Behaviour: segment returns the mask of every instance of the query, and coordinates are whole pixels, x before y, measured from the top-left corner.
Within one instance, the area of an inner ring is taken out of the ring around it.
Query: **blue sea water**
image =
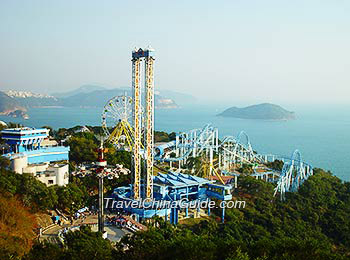
[[[350,159],[350,108],[339,107],[334,109],[314,107],[296,110],[297,119],[288,121],[267,121],[238,119],[217,117],[221,109],[198,105],[193,107],[171,110],[157,110],[155,117],[155,129],[169,132],[173,131],[178,132],[203,127],[206,123],[210,123],[219,128],[219,136],[232,135],[236,136],[242,130],[248,134],[254,150],[263,153],[269,153],[279,155],[289,156],[295,149],[299,149],[303,158],[314,166],[330,170],[341,179],[349,181],[350,177],[349,163]],[[27,126],[40,127],[44,125],[48,125],[56,129],[62,127],[71,127],[77,125],[100,125],[100,120],[101,109],[91,108],[34,108],[29,111],[30,119],[26,120],[0,116],[0,120],[21,123]]]

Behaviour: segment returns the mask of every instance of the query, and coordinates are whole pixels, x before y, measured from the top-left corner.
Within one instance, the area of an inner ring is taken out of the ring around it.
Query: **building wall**
[[[28,163],[28,158],[25,156],[21,157],[18,157],[11,160],[10,168],[15,172],[19,174],[22,174],[25,167],[27,167]]]
[[[61,164],[49,165],[49,162],[43,162],[39,159],[40,163],[32,164],[28,164],[28,156],[18,156],[11,160],[11,166],[10,166],[12,170],[19,174],[27,173],[37,178],[42,182],[49,186],[52,185],[56,185],[63,186],[69,183],[69,164]]]
[[[44,183],[48,186],[54,185],[63,186],[68,184],[69,182],[69,168],[68,164],[64,164],[66,165],[59,165],[49,166],[45,171],[41,173],[37,173],[36,176],[40,181]]]

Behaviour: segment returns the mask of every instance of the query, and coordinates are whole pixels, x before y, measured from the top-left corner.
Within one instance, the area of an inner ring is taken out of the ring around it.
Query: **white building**
[[[23,169],[23,173],[27,173],[31,175],[47,185],[48,186],[54,185],[63,186],[68,184],[69,182],[69,168],[68,164],[54,164],[43,163],[39,164],[33,164],[29,165]]]
[[[75,131],[75,133],[82,133],[91,132],[89,128],[85,126],[81,126],[80,128]]]

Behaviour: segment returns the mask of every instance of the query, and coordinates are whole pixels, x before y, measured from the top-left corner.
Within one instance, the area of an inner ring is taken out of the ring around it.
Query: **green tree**
[[[65,259],[64,249],[55,244],[50,243],[50,242],[45,241],[43,242],[34,244],[30,251],[23,259],[26,260],[61,260]]]
[[[284,163],[282,160],[273,160],[275,161],[266,163],[266,166],[274,170],[281,171],[282,171],[282,170]]]
[[[113,255],[115,254],[114,250],[110,242],[102,238],[102,234],[98,232],[92,232],[90,228],[86,227],[81,227],[79,231],[72,232],[68,232],[65,236],[65,241],[67,248],[65,255],[65,259],[103,260],[113,259]]]
[[[97,152],[98,146],[94,137],[92,133],[82,133],[81,135],[73,136],[68,140],[68,144],[70,147],[70,151],[69,155],[71,160],[78,163],[87,162],[93,162],[97,160]]]
[[[54,136],[54,131],[52,127],[50,126],[45,125],[40,128],[44,128],[49,129],[49,136]]]
[[[131,152],[123,150],[116,150],[114,146],[112,145],[107,145],[108,151],[109,152],[105,153],[105,159],[106,159],[108,164],[111,165],[121,164],[126,168],[131,169]]]
[[[85,202],[88,196],[88,194],[86,188],[82,186],[84,185],[79,185],[74,182],[72,182],[65,186],[57,186],[56,189],[56,193],[58,198],[57,201],[57,206],[59,209],[73,213],[77,210],[85,206]]]
[[[0,167],[3,168],[8,168],[10,165],[10,160],[2,156],[0,156]]]

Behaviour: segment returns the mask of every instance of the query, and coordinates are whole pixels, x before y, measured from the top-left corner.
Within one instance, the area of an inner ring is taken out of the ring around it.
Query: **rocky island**
[[[261,103],[263,104],[253,105],[241,108],[235,107],[231,107],[225,110],[221,113],[216,116],[218,116],[235,118],[248,119],[271,120],[288,120],[295,119],[295,113],[287,110],[278,105],[267,103]]]

